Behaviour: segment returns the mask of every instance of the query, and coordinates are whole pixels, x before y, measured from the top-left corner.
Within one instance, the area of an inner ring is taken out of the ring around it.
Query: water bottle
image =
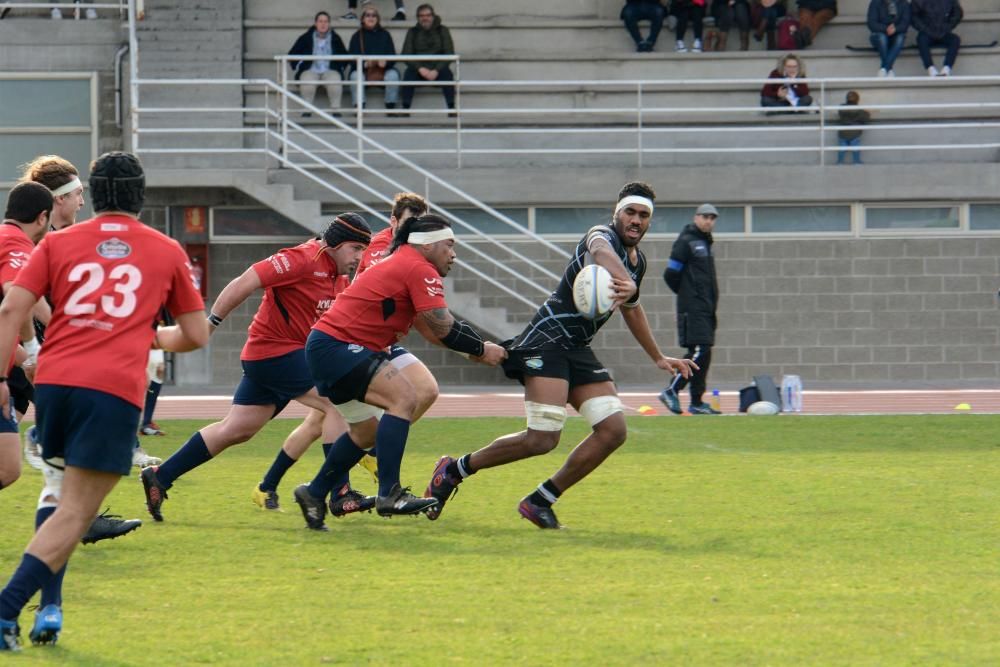
[[[786,412],[802,412],[802,385],[799,376],[795,375],[785,375],[782,380],[782,410]]]
[[[710,403],[710,407],[717,412],[721,412],[720,393],[719,389],[713,389]]]

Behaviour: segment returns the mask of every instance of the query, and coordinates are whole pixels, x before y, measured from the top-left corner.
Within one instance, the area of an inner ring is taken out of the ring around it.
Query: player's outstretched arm
[[[37,298],[33,293],[22,287],[13,285],[7,293],[0,304],[0,359],[8,360],[14,352],[21,326],[28,316]],[[6,418],[10,418],[9,388],[5,378],[0,384],[0,409]]]
[[[207,344],[210,335],[209,324],[202,311],[194,311],[176,316],[176,325],[158,327],[154,341],[155,345],[167,351],[178,352],[185,352],[200,348]]]
[[[647,354],[661,370],[674,371],[679,372],[685,378],[690,377],[691,373],[699,367],[688,359],[678,359],[664,356],[658,347],[649,325],[648,320],[641,305],[636,305],[633,307],[620,309],[626,324],[633,336]]]
[[[261,279],[255,270],[251,267],[242,274],[230,282],[219,294],[212,306],[211,313],[208,318],[212,331],[235,309],[247,299],[253,292],[262,287]]]
[[[506,358],[506,350],[500,346],[484,340],[477,330],[464,321],[456,320],[447,308],[436,308],[418,313],[414,323],[415,328],[430,342],[447,347],[475,361],[495,366]]]

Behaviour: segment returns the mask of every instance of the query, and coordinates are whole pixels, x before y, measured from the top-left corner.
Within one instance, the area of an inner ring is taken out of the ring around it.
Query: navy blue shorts
[[[597,358],[590,347],[582,347],[569,350],[557,349],[528,350],[514,349],[508,350],[508,358],[501,364],[507,378],[518,380],[523,385],[525,376],[550,378],[566,380],[570,388],[587,384],[613,381],[610,372]]]
[[[309,392],[314,386],[307,363],[304,350],[299,349],[277,357],[258,360],[241,362],[244,374],[235,392],[233,403],[239,405],[275,405],[275,415],[279,414],[290,401]]]
[[[313,330],[308,337],[306,345],[306,356],[315,386],[321,395],[328,398],[336,405],[342,404],[352,400],[364,401],[370,382],[382,364],[388,361],[390,355],[383,351],[374,352],[361,345],[341,341],[317,330]]]
[[[12,391],[8,406],[10,413],[10,419],[4,417],[1,410],[0,413],[0,433],[12,433],[16,434],[19,432],[16,411],[16,401]]]
[[[120,398],[101,391],[85,388],[43,384],[35,387],[37,425],[43,460],[63,459],[64,465],[125,475],[131,472],[133,450],[136,444],[141,412],[140,408]]]

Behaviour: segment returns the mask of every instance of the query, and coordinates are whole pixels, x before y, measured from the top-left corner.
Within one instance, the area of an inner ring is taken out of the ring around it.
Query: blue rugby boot
[[[463,480],[459,477],[453,477],[447,473],[447,467],[456,460],[449,456],[442,456],[436,464],[431,479],[423,495],[427,498],[433,498],[437,500],[437,505],[427,510],[425,514],[429,520],[436,520],[440,515],[446,502],[452,498],[457,492],[457,487]]]
[[[29,635],[29,639],[33,645],[56,644],[62,625],[63,618],[61,608],[54,604],[50,604],[36,611],[34,625]]]

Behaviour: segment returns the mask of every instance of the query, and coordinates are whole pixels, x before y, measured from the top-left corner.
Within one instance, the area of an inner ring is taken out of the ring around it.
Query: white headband
[[[83,187],[78,177],[74,177],[71,181],[51,191],[52,196],[55,197],[67,194],[75,191]]]
[[[648,198],[636,195],[632,195],[625,197],[618,202],[615,209],[615,215],[624,208],[632,204],[639,204],[648,207],[651,215],[654,209],[653,202]]]
[[[428,232],[413,232],[408,235],[407,243],[413,245],[426,245],[441,241],[455,238],[453,231],[449,226],[441,229]]]

